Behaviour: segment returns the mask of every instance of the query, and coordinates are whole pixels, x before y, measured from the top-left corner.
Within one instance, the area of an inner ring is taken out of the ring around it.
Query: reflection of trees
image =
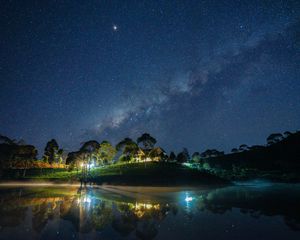
[[[1,204],[0,211],[1,215],[7,217],[0,219],[1,226],[18,226],[23,224],[26,217],[30,217],[33,229],[39,234],[46,228],[48,221],[54,218],[59,218],[67,221],[71,223],[77,232],[86,233],[94,231],[100,231],[110,226],[122,236],[128,236],[132,233],[136,238],[143,239],[153,239],[158,233],[158,224],[163,221],[169,212],[176,215],[178,210],[176,205],[172,205],[156,203],[131,203],[112,200],[105,200],[94,196],[92,191],[78,191],[73,191],[68,195],[61,191],[47,190],[25,190],[21,192],[13,192],[1,195]],[[2,207],[4,205],[7,207]]]
[[[169,212],[177,213],[177,209],[176,206],[169,206],[168,204],[160,205],[162,204],[138,203],[129,203],[105,200],[94,197],[88,193],[81,194],[81,196],[74,198],[66,205],[65,200],[60,206],[60,213],[62,218],[71,222],[77,231],[87,233],[93,231],[99,231],[111,225],[114,230],[122,236],[128,236],[133,233],[140,239],[153,239],[158,233],[157,227],[158,223],[164,219]]]
[[[135,235],[140,239],[152,239],[158,234],[157,225],[167,216],[168,212],[173,212],[175,216],[177,212],[176,206],[171,206],[167,204],[163,204],[139,203],[117,203],[116,205],[118,212],[114,217],[112,224],[113,228],[123,236],[127,236],[135,231]]]
[[[136,230],[136,236],[140,239],[153,239],[158,233],[158,231],[154,222],[148,221],[142,223],[140,228]]]
[[[15,199],[19,199],[19,191],[12,191],[6,190],[7,194],[3,194],[1,190],[0,194],[0,226],[5,227],[14,227],[20,225],[24,220],[26,216],[27,207],[18,205],[18,201]]]
[[[15,207],[13,208],[8,207],[6,208],[2,208],[1,206],[0,211],[0,226],[3,227],[14,227],[20,225],[24,220],[26,216],[27,207],[24,207],[16,209]]]
[[[275,189],[275,190],[263,188],[228,187],[229,188],[218,189],[199,196],[197,203],[198,209],[202,211],[206,210],[218,214],[223,214],[233,208],[239,208],[241,213],[250,215],[251,217],[258,218],[261,216],[273,216],[277,215],[282,216],[287,226],[294,230],[300,231],[300,192],[294,191],[290,189]]]
[[[93,207],[92,212],[93,217],[92,221],[93,227],[94,225],[95,230],[99,231],[104,229],[105,227],[111,223],[112,219],[112,210],[111,205],[105,202],[101,202],[100,204],[96,205]]]
[[[125,211],[124,210],[120,216],[114,216],[112,223],[112,225],[113,229],[117,231],[122,236],[127,236],[133,231],[136,229],[138,219],[136,215],[131,211],[130,211],[128,207]],[[125,205],[124,207],[126,207]]]
[[[34,230],[38,232],[41,232],[47,223],[47,222],[49,218],[48,213],[48,209],[47,202],[45,202],[38,205],[34,206],[33,206],[32,210],[33,214],[32,219],[32,225]]]
[[[115,199],[104,199],[105,195],[97,195],[92,191],[82,191],[77,194],[77,190],[66,193],[61,191],[36,190],[31,191],[8,191],[4,194],[0,194],[0,225],[3,227],[15,227],[23,224],[26,218],[31,217],[32,227],[38,233],[44,231],[47,226],[48,221],[54,218],[59,218],[67,221],[71,223],[76,231],[82,233],[87,233],[101,231],[110,227],[121,236],[142,239],[154,239],[158,234],[159,229],[158,227],[168,214],[176,215],[179,207],[175,204],[169,204],[158,202],[120,202],[121,198]],[[218,214],[222,214],[234,208],[240,209],[240,212],[256,218],[263,216],[273,216],[277,215],[282,217],[289,228],[296,231],[300,231],[300,190],[293,189],[281,190],[282,189],[269,190],[265,188],[227,187],[206,192],[194,197],[189,210],[191,214],[195,215],[194,205],[201,211],[207,211]]]

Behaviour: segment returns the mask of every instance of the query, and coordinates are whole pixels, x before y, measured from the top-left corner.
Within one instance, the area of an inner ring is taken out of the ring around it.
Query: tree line
[[[23,140],[19,141],[0,135],[0,158],[1,168],[17,168],[21,169],[32,168],[60,168],[68,166],[70,169],[79,168],[83,165],[89,166],[92,165],[99,166],[111,164],[118,162],[133,162],[160,161],[184,163],[187,162],[203,163],[204,159],[223,156],[225,152],[214,149],[208,149],[201,153],[195,151],[191,156],[187,148],[183,148],[183,150],[177,154],[172,150],[168,155],[163,148],[156,146],[157,140],[148,133],[144,133],[135,140],[129,138],[125,138],[115,145],[105,140],[101,142],[94,140],[90,140],[82,143],[79,150],[67,153],[59,145],[55,139],[52,139],[46,144],[42,158],[38,159],[38,152],[35,146],[26,144]],[[277,143],[293,134],[287,131],[282,134],[276,133],[270,134],[267,138],[267,146]],[[233,148],[231,152],[235,153],[264,148],[265,146],[254,145],[249,147],[244,143],[237,148]]]

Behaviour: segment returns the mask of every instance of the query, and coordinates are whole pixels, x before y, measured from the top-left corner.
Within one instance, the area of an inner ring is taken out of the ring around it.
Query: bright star
[[[113,31],[117,31],[118,30],[118,26],[114,24],[113,27]]]

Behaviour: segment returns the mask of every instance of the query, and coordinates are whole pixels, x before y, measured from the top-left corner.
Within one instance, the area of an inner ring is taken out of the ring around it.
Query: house
[[[138,162],[154,162],[165,161],[168,157],[166,153],[163,149],[159,147],[156,147],[150,150],[146,150],[146,149],[139,148],[138,152],[137,152],[135,160]]]

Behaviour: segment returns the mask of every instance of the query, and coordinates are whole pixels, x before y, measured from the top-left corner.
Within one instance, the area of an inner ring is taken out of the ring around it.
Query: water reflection
[[[140,199],[135,196],[118,194],[92,188],[80,189],[74,187],[68,188],[0,188],[0,239],[12,239],[24,238],[24,232],[31,238],[53,239],[58,238],[69,239],[90,237],[95,238],[101,236],[108,239],[132,238],[147,239],[162,238],[166,236],[179,237],[170,232],[166,233],[169,229],[184,226],[194,219],[193,225],[180,230],[183,235],[185,230],[189,233],[195,232],[204,234],[204,229],[200,230],[197,224],[201,222],[201,216],[206,218],[215,217],[225,224],[229,217],[228,212],[237,216],[240,220],[246,218],[258,219],[262,217],[280,217],[287,227],[284,231],[300,234],[300,190],[298,186],[277,185],[272,187],[264,188],[241,187],[237,186],[201,191],[176,192],[157,195],[153,194],[145,195]],[[223,231],[222,227],[213,229],[215,231]],[[273,224],[267,220],[265,224]]]
[[[199,196],[198,209],[202,211],[209,211],[216,214],[223,214],[235,208],[239,209],[241,213],[246,214],[254,218],[259,218],[262,216],[281,216],[286,224],[291,230],[300,231],[300,190],[299,185],[289,185],[279,184],[272,187],[262,188],[257,188],[257,186],[249,187],[230,187],[222,189],[218,189]]]

